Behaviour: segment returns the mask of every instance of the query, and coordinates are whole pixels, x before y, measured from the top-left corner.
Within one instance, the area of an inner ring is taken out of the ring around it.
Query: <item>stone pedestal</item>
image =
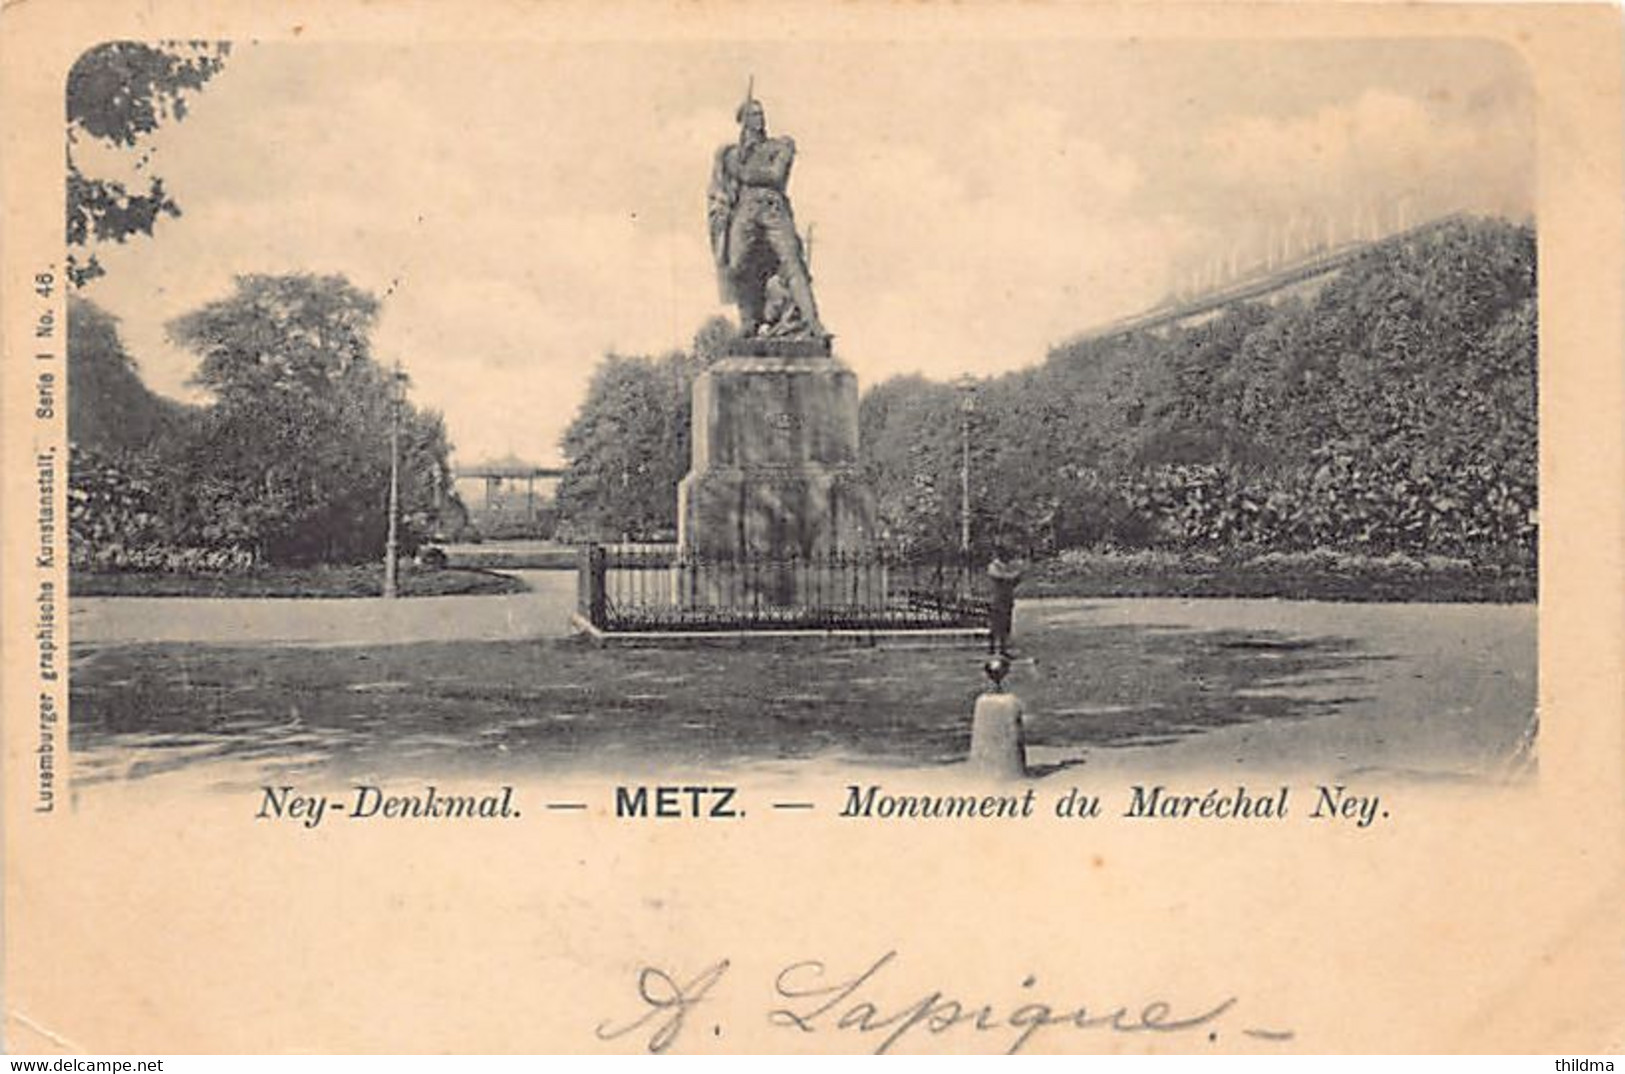
[[[873,544],[874,498],[858,474],[858,393],[855,375],[833,356],[759,354],[724,357],[698,378],[693,391],[691,470],[679,485],[679,547],[682,552],[713,559],[812,557],[862,551]]]
[[[1000,692],[985,692],[977,698],[974,709],[971,744],[966,767],[977,775],[992,779],[1018,779],[1026,777],[1026,760],[1023,727],[1023,707],[1016,695]]]

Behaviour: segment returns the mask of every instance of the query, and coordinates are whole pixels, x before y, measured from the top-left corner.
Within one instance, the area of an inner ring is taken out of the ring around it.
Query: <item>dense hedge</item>
[[[973,534],[981,550],[1002,544],[1034,555],[1094,546],[1199,550],[1339,550],[1461,557],[1534,567],[1537,537],[1537,328],[1534,230],[1498,220],[1463,220],[1420,238],[1391,241],[1316,289],[1270,305],[1245,305],[1193,327],[1063,345],[1041,365],[980,384],[971,414]],[[863,400],[865,462],[892,539],[920,549],[953,543],[958,535],[961,400],[949,386],[901,377],[874,387]]]

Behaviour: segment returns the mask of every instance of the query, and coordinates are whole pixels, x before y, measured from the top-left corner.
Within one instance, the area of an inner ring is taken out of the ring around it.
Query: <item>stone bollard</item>
[[[993,683],[993,689],[978,696],[974,711],[970,751],[966,763],[969,770],[977,775],[997,779],[1019,779],[1027,776],[1021,702],[1019,698],[1002,690],[1002,681],[1009,669],[1009,660],[1001,656],[996,656],[987,662],[985,671]]]

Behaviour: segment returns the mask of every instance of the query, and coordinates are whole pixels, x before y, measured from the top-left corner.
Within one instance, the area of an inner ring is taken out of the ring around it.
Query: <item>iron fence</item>
[[[796,557],[752,555],[720,560],[679,552],[674,548],[589,546],[582,549],[578,585],[578,611],[600,631],[910,630],[987,627],[989,606],[984,580],[968,559],[957,557],[907,557],[876,551]]]

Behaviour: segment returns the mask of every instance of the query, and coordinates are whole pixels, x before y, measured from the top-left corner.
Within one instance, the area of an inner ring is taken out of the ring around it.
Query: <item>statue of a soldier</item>
[[[723,300],[738,304],[744,339],[767,337],[827,340],[828,336],[819,319],[801,242],[797,234],[786,189],[795,153],[794,141],[788,137],[768,137],[762,105],[749,94],[736,113],[741,132],[737,143],[723,146],[716,155],[708,196],[710,235]]]

